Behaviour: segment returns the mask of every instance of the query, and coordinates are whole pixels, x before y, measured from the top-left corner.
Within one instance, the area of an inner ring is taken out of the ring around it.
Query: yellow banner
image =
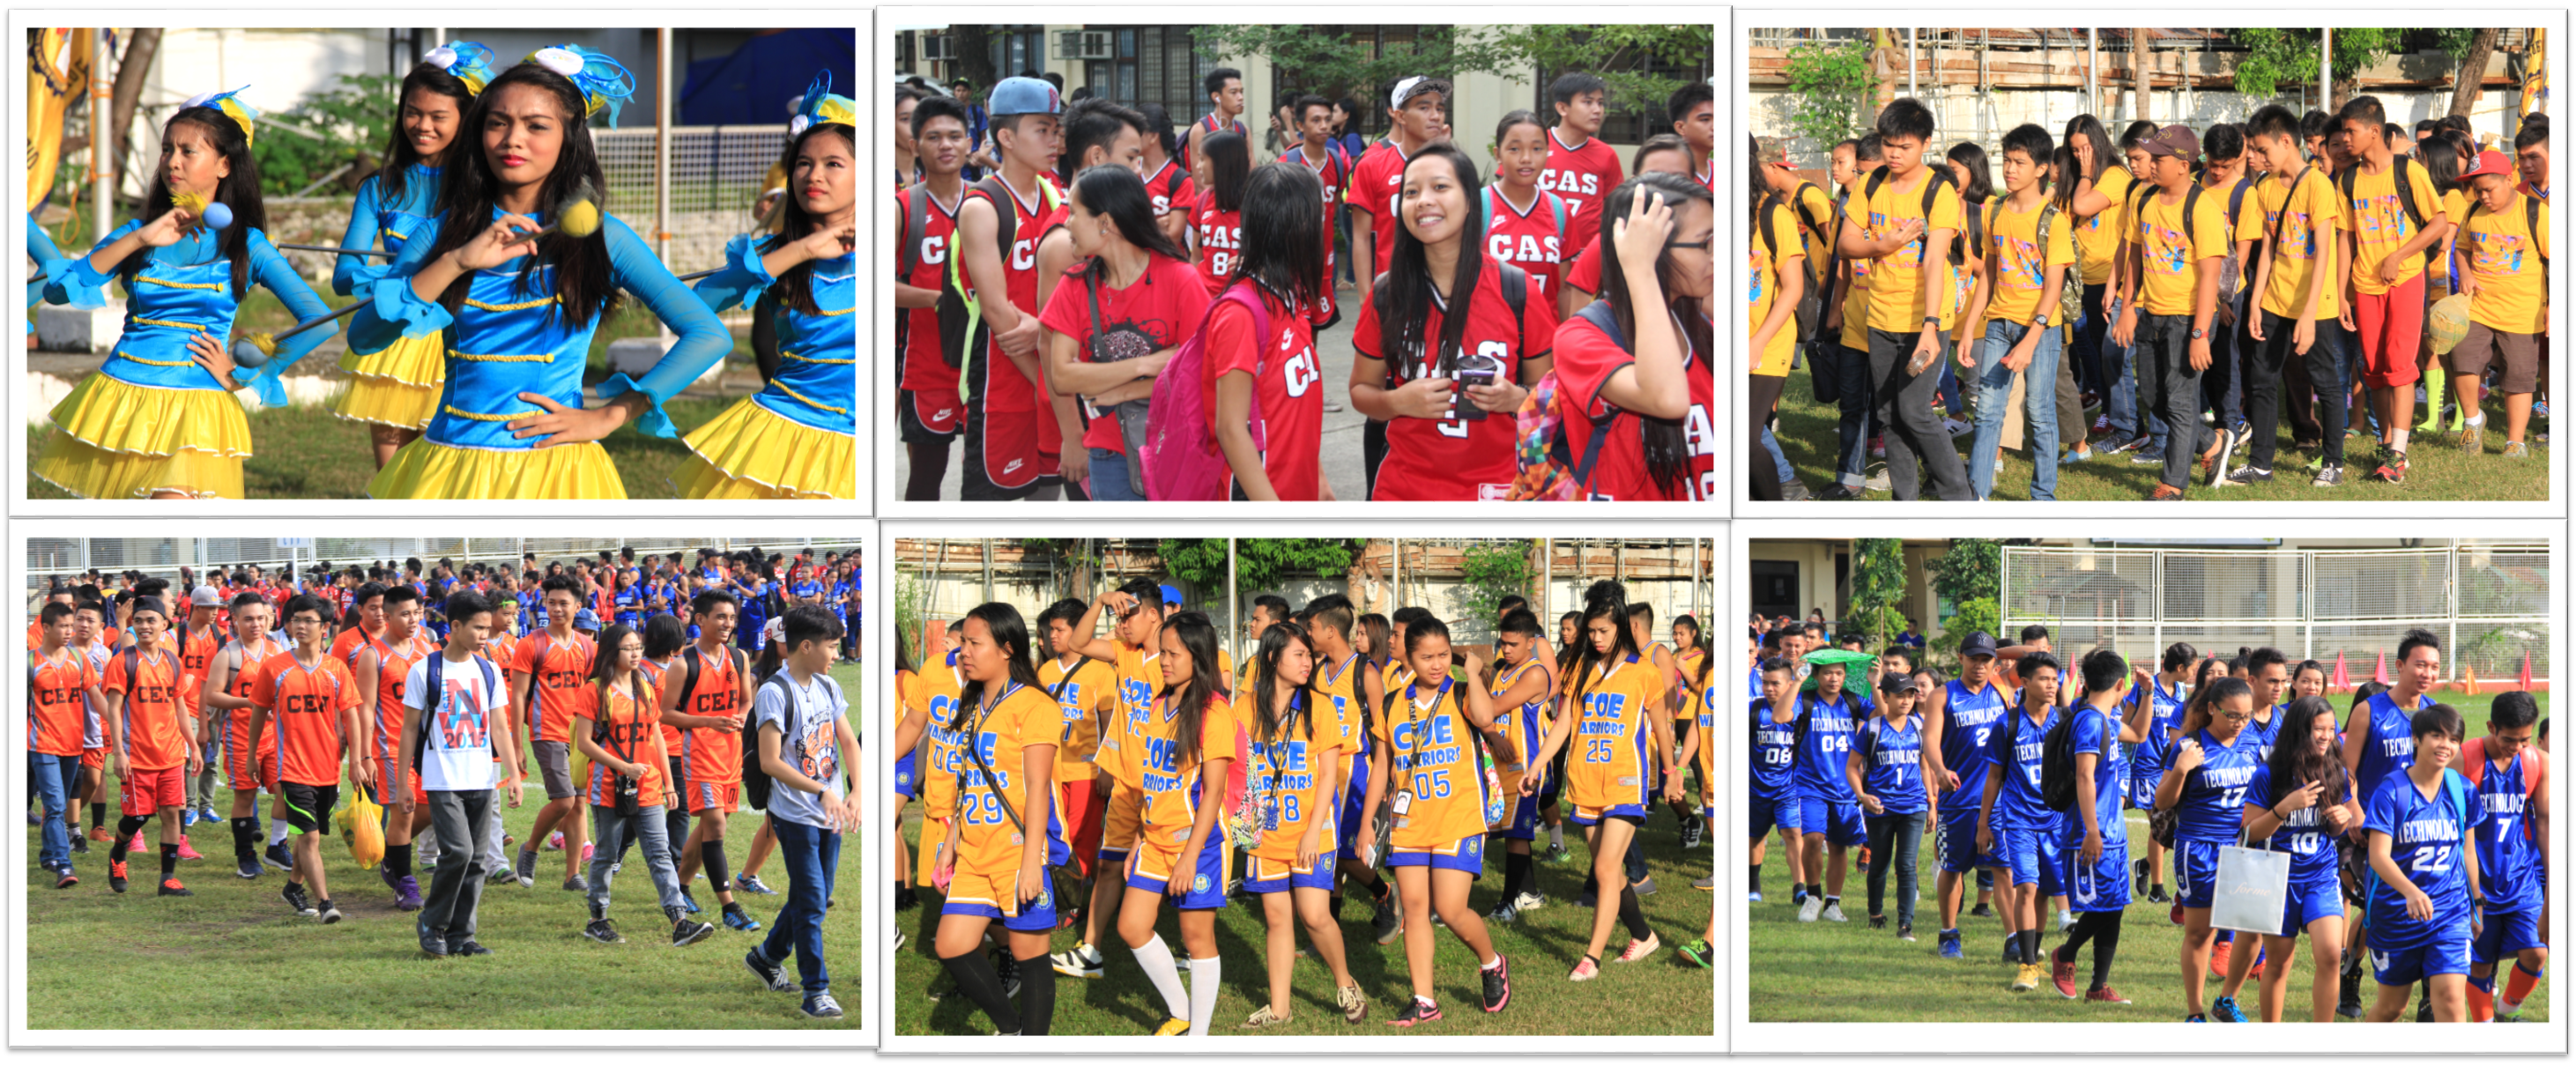
[[[2526,75],[2522,91],[2520,114],[2527,115],[2547,109],[2546,28],[2531,30],[2531,38],[2527,53]]]
[[[28,113],[26,158],[28,181],[27,210],[33,211],[51,189],[58,164],[67,107],[84,92],[90,76],[90,63],[95,29],[46,28],[37,31],[28,54]]]

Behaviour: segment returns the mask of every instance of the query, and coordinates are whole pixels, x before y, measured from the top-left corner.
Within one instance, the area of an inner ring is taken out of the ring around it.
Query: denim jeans
[[[2053,501],[2056,476],[2058,363],[2061,357],[2062,333],[2054,328],[2041,329],[2028,366],[2018,373],[2003,367],[2004,359],[2033,327],[2026,323],[1991,320],[1979,348],[1975,426],[1969,464],[1970,489],[1979,501],[1991,496],[1997,464],[1995,453],[2001,441],[2011,389],[2016,376],[2027,383],[2024,401],[2033,476],[2029,498],[2033,501]]]
[[[1779,445],[1771,428],[1766,425],[1761,430],[1763,445],[1776,466],[1780,483],[1784,486],[1795,480],[1795,472]]]
[[[2295,353],[2295,321],[2259,309],[2266,338],[2249,349],[2245,358],[2247,410],[2253,438],[2247,464],[2265,470],[2271,469],[2278,445],[2279,401],[2286,367],[2295,359],[2304,367],[2315,391],[2328,398],[2316,411],[2323,427],[2323,460],[2337,465],[2344,462],[2345,406],[2333,400],[2345,394],[2333,338],[2343,335],[2339,320],[2329,315],[2316,321],[2314,340],[2305,356]]]
[[[1092,500],[1106,502],[1143,502],[1144,497],[1131,491],[1127,456],[1123,452],[1099,448],[1087,448],[1090,472],[1089,493]]]
[[[1940,377],[1929,369],[1919,375],[1908,372],[1920,334],[1870,330],[1869,366],[1875,387],[1873,411],[1884,426],[1891,492],[1896,500],[1934,499],[1963,502],[1973,499],[1956,447],[1933,404]]]
[[[1836,343],[1840,356],[1836,363],[1839,392],[1838,461],[1837,478],[1843,484],[1857,490],[1864,485],[1868,458],[1868,441],[1878,427],[1874,417],[1873,388],[1867,351],[1842,346]]]
[[[70,862],[70,847],[68,798],[81,769],[80,756],[61,756],[29,752],[30,786],[41,798],[44,810],[39,864],[53,868],[67,867]]]
[[[1912,925],[1918,891],[1917,856],[1925,825],[1925,813],[1865,815],[1870,858],[1866,874],[1869,915],[1882,915],[1889,867],[1895,865],[1898,883],[1897,894],[1898,921],[1902,925]]]
[[[2160,411],[2171,432],[2163,448],[2162,483],[2179,488],[2189,485],[2193,461],[2215,439],[2215,431],[2197,418],[2202,372],[2192,368],[2189,358],[2191,315],[2140,314],[2134,337],[2132,366],[2139,385],[2142,410]]]
[[[2137,435],[2138,429],[2134,384],[2127,370],[2128,352],[2112,345],[2108,336],[2112,321],[2107,304],[2109,298],[2106,285],[2085,285],[2083,300],[2084,317],[2077,330],[2078,369],[2091,368],[2091,380],[2078,382],[2102,397],[2111,432],[2109,439],[2117,444]]]
[[[2232,308],[2237,317],[2233,324],[2213,320],[2212,365],[2203,377],[2203,408],[2217,413],[2222,426],[2243,427],[2249,424],[2243,405],[2245,380],[2244,362],[2253,347],[2245,319],[2249,306],[2250,293],[2239,293],[2232,299],[2221,302]]]
[[[667,827],[665,807],[659,803],[641,807],[632,819],[620,817],[613,806],[591,805],[594,851],[587,873],[588,901],[595,914],[604,915],[610,905],[613,868],[623,860],[630,832],[641,846],[643,858],[663,909],[678,908],[685,904],[665,836]]]
[[[841,843],[841,833],[771,816],[768,820],[777,844],[777,852],[790,881],[786,902],[772,923],[768,937],[757,950],[762,958],[773,965],[784,962],[791,952],[796,955],[804,994],[809,998],[830,990],[830,979],[823,953],[822,920],[833,889]]]

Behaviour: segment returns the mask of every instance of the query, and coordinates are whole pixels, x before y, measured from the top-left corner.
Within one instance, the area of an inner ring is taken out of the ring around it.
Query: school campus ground
[[[824,918],[825,954],[846,1018],[827,1022],[802,1016],[797,995],[766,991],[743,964],[742,955],[761,939],[786,898],[786,864],[773,857],[761,875],[781,896],[736,895],[763,931],[746,933],[723,929],[691,948],[672,950],[648,872],[635,862],[616,876],[611,913],[627,943],[607,946],[583,939],[584,896],[562,890],[564,853],[539,851],[535,887],[489,886],[481,897],[479,941],[494,950],[489,958],[425,960],[418,953],[412,925],[374,871],[360,871],[337,836],[323,843],[327,879],[344,921],[327,927],[297,916],[278,898],[285,874],[265,867],[258,880],[242,881],[232,873],[229,827],[199,824],[190,841],[207,859],[179,864],[193,898],[156,898],[157,829],[145,829],[147,847],[130,860],[135,880],[124,896],[107,889],[106,842],[74,857],[81,884],[59,892],[36,866],[38,828],[27,826],[27,1023],[30,1029],[167,1030],[212,1029],[856,1029],[861,1021],[863,835],[844,836],[834,906]],[[728,819],[727,851],[738,869],[763,816],[743,810]],[[534,781],[524,805],[502,810],[509,833],[524,840],[545,797]],[[844,661],[832,671],[846,693],[862,693],[861,666]],[[719,921],[713,889],[702,879],[690,889],[709,921]],[[112,777],[105,786],[111,824],[117,794]]]
[[[1921,880],[1914,944],[1895,939],[1895,874],[1889,873],[1889,930],[1868,930],[1866,880],[1857,866],[1846,881],[1842,899],[1849,923],[1799,923],[1790,899],[1787,853],[1775,834],[1767,852],[1763,876],[1766,901],[1748,906],[1748,1021],[1770,1022],[2179,1022],[2186,1014],[2179,967],[2181,927],[2168,921],[2168,905],[2148,904],[2140,894],[2126,911],[2111,986],[2133,1002],[2127,1006],[2094,1005],[2063,999],[2049,983],[2028,994],[2008,991],[2014,967],[2002,961],[2003,932],[1998,918],[1961,917],[1965,960],[1939,958],[1935,882],[1939,865],[1933,836],[1927,833],[1917,865]],[[2303,937],[2288,985],[2286,1021],[2303,1021],[2309,1008],[2312,972]],[[2493,691],[2472,697],[2452,692],[2438,697],[2462,710],[2472,735],[2482,735]],[[2548,1023],[2548,977],[2522,1008],[2524,1022]],[[2148,828],[2143,813],[2132,811],[2127,816],[2131,858],[2143,857]],[[2250,978],[2239,1002],[2248,1015],[2258,1017],[2256,982]],[[2078,955],[2079,976],[2090,976],[2090,946]],[[2061,944],[2052,913],[2045,948]],[[2549,713],[2551,693],[2537,693],[2544,719]],[[2370,1003],[2374,983],[2363,980],[2363,1002]],[[2214,998],[2220,985],[2214,978],[2203,995]],[[2398,1020],[2412,1022],[2412,1004]]]
[[[1640,898],[1644,916],[1664,946],[1649,958],[1633,964],[1603,963],[1601,977],[1583,985],[1565,981],[1586,947],[1594,911],[1574,904],[1590,859],[1575,826],[1567,825],[1567,864],[1536,863],[1537,883],[1549,904],[1509,925],[1486,924],[1496,948],[1512,965],[1512,999],[1505,1011],[1489,1016],[1478,1008],[1477,962],[1451,932],[1435,928],[1434,985],[1445,1019],[1409,1030],[1388,1026],[1411,992],[1402,939],[1382,947],[1375,944],[1363,892],[1346,902],[1340,923],[1353,977],[1370,999],[1370,1015],[1358,1026],[1349,1025],[1333,1001],[1333,977],[1319,960],[1301,957],[1294,972],[1291,1023],[1262,1030],[1261,1035],[1539,1036],[1544,1035],[1708,1035],[1714,1032],[1713,972],[1682,960],[1675,949],[1705,933],[1713,894],[1690,887],[1712,871],[1710,848],[1681,849],[1671,811],[1659,803],[1641,836],[1657,893]],[[1057,1035],[1147,1035],[1165,1019],[1162,1001],[1114,932],[1104,931],[1107,976],[1093,981],[1059,977],[1053,1031]],[[921,905],[895,915],[908,940],[893,965],[895,1031],[907,1034],[986,1034],[992,1027],[970,1000],[958,993],[933,1002],[924,994],[942,967],[931,950],[940,904],[939,892],[926,884],[917,888]],[[1224,980],[1209,1033],[1219,1037],[1243,1035],[1237,1026],[1269,1000],[1260,905],[1235,899],[1219,914],[1215,932]],[[1469,900],[1480,916],[1499,902],[1502,858],[1495,850]],[[921,806],[908,804],[898,844],[917,851]],[[1176,916],[1165,907],[1156,929],[1167,944],[1180,944]],[[1081,936],[1078,928],[1058,931],[1050,950],[1069,950]],[[1627,933],[1614,924],[1611,956]],[[1309,944],[1301,925],[1296,942]]]

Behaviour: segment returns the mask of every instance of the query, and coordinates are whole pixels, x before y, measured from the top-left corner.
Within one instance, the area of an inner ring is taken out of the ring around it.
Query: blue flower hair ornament
[[[608,112],[607,128],[615,128],[621,105],[633,97],[637,84],[634,76],[609,55],[573,44],[539,48],[524,59],[569,79],[584,96],[586,116],[595,116],[604,108]]]
[[[832,75],[828,69],[818,73],[806,92],[790,103],[792,116],[789,126],[790,138],[800,136],[815,123],[836,123],[855,127],[856,103],[852,98],[831,93]]]
[[[472,41],[453,41],[434,49],[423,57],[424,61],[440,68],[464,83],[471,94],[479,96],[487,85],[496,77],[495,61],[496,53],[487,46]]]
[[[219,93],[211,92],[196,94],[182,103],[182,108],[205,107],[217,109],[232,119],[244,133],[246,145],[255,141],[255,124],[260,112],[238,99],[237,94],[248,89],[246,85],[236,89]]]

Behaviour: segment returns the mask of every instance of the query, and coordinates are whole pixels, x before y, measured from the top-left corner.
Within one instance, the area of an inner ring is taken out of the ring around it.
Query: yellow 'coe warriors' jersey
[[[1634,656],[1599,661],[1581,687],[1567,767],[1565,789],[1578,814],[1588,819],[1606,815],[1643,816],[1650,796],[1651,776],[1646,770],[1651,734],[1649,713],[1654,701],[1664,698],[1664,679],[1656,674],[1650,662]]]

